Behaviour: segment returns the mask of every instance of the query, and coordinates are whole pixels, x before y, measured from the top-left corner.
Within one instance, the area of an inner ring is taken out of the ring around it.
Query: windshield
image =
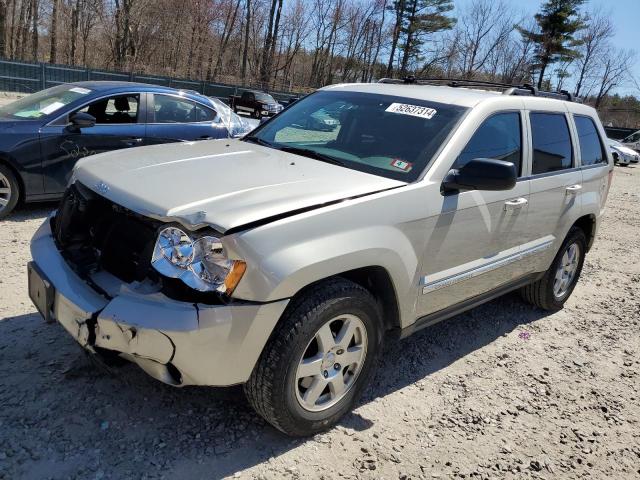
[[[92,90],[81,87],[69,85],[60,85],[33,94],[13,102],[0,108],[0,118],[16,120],[24,120],[37,119],[51,114],[80,98],[90,93]]]
[[[257,101],[265,103],[276,103],[273,97],[267,94],[263,93],[255,93],[255,97]]]
[[[295,153],[340,164],[345,167],[407,182],[417,179],[467,108],[410,98],[346,91],[319,91],[295,103],[258,129],[247,139]]]

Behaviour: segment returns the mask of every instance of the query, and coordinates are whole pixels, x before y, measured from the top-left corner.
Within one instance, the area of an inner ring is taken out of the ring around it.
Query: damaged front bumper
[[[30,295],[47,320],[58,322],[87,350],[93,353],[104,351],[113,352],[137,364],[150,375],[165,383],[177,386],[192,385],[226,386],[246,382],[265,344],[288,302],[284,300],[264,304],[238,301],[225,305],[204,305],[173,300],[158,292],[150,293],[140,285],[121,283],[109,291],[118,290],[115,295],[102,295],[79,277],[70,267],[57,249],[47,219],[34,236],[31,243],[32,262],[29,267]],[[49,298],[40,302],[37,297],[46,293]]]

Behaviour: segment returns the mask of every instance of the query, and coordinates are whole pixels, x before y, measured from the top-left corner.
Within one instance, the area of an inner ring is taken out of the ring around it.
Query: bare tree
[[[264,84],[268,84],[271,76],[271,69],[275,48],[278,38],[278,33],[283,0],[271,0],[271,4],[268,23],[267,25],[262,58],[260,69],[260,81]]]
[[[636,56],[635,52],[628,50],[619,50],[611,48],[601,54],[598,76],[600,80],[598,86],[594,104],[595,108],[599,107],[603,99],[617,86],[624,82],[629,76],[629,66],[632,65]]]
[[[6,40],[7,24],[8,0],[0,0],[0,57],[6,57],[7,50],[6,49]]]
[[[596,66],[598,56],[603,50],[607,48],[607,41],[614,35],[614,29],[609,14],[604,14],[600,11],[596,11],[591,17],[589,22],[586,28],[579,37],[582,44],[579,50],[581,56],[576,60],[577,68],[577,79],[574,93],[577,97],[581,92],[585,79],[591,75]]]
[[[59,0],[52,0],[52,7],[51,20],[49,32],[50,40],[50,49],[49,60],[51,64],[56,63],[57,57],[57,30],[58,12],[58,8]]]
[[[246,13],[245,29],[242,62],[242,66],[241,75],[243,86],[246,81],[246,75],[247,61],[249,41],[249,36],[251,20],[251,0],[246,0],[246,7],[245,5]]]
[[[505,41],[515,29],[516,19],[514,14],[502,0],[495,2],[488,0],[474,0],[460,18],[458,24],[461,31],[460,56],[462,65],[460,69],[464,78],[472,78],[478,72],[484,69],[496,54],[499,47],[504,46]]]

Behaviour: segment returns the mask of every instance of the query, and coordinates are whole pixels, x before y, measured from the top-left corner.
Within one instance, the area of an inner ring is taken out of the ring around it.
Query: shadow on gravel
[[[0,223],[18,223],[39,218],[44,218],[52,211],[57,208],[58,202],[44,202],[40,203],[32,203],[19,205],[14,211],[10,213],[8,217],[0,221]]]
[[[269,460],[303,444],[305,440],[287,438],[263,422],[249,407],[240,388],[172,388],[150,378],[133,365],[118,368],[115,376],[95,367],[60,326],[44,324],[38,315],[30,314],[0,320],[0,361],[3,371],[0,381],[0,448],[7,456],[0,460],[0,470],[8,472],[10,478],[46,478],[74,477],[139,478],[144,473],[145,478],[220,478]],[[425,378],[518,327],[543,317],[545,313],[523,304],[516,295],[509,295],[427,329],[405,340],[388,342],[377,376],[361,404],[365,404]],[[372,421],[352,412],[341,423],[341,429],[360,431],[372,427]]]

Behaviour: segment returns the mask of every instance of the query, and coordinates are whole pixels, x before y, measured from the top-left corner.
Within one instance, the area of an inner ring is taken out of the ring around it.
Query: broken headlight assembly
[[[184,283],[195,290],[203,292],[217,292],[230,295],[238,284],[246,269],[246,265],[244,261],[229,259],[219,238],[209,235],[204,235],[193,238],[184,231],[172,225],[161,230],[156,241],[151,259],[151,263],[155,270],[167,277],[180,279]]]

